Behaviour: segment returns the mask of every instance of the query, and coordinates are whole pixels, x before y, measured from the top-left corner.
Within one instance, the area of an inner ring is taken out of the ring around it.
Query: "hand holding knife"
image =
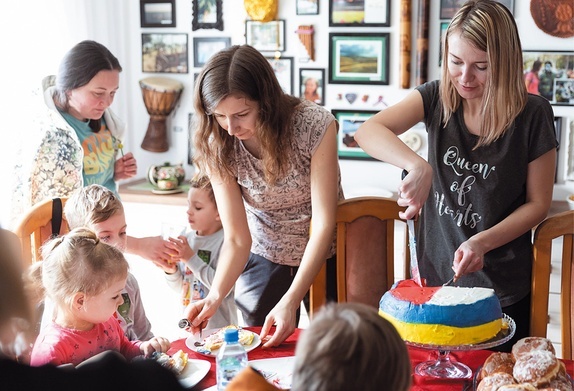
[[[407,224],[409,239],[410,261],[410,266],[411,276],[416,283],[420,286],[423,286],[420,275],[418,265],[418,260],[416,250],[416,244],[414,223],[414,219],[408,219]],[[408,173],[405,169],[402,172],[402,179],[404,179]]]

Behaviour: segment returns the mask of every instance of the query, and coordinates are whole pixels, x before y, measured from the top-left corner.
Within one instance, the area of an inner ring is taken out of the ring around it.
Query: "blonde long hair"
[[[460,33],[462,39],[468,41],[476,48],[487,53],[488,63],[488,75],[482,105],[480,135],[475,148],[491,144],[503,135],[526,105],[528,95],[523,78],[523,59],[520,40],[517,27],[514,18],[508,9],[498,2],[490,0],[470,0],[463,5],[453,18],[446,31],[444,42],[442,63],[443,63],[440,93],[443,106],[443,123],[447,124],[453,113],[462,105],[462,98],[457,92],[448,72],[449,38],[453,33]]]

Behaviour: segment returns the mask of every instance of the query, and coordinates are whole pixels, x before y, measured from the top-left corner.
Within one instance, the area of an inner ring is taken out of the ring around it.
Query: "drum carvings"
[[[143,99],[147,110],[150,115],[150,121],[143,141],[141,145],[142,149],[154,152],[166,152],[169,148],[167,137],[167,118],[174,109],[180,98],[184,86],[179,82],[172,79],[161,77],[150,77],[140,80],[139,84],[142,90]]]

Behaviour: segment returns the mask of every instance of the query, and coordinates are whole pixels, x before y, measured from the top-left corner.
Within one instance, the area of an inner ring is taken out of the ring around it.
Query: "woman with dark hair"
[[[196,157],[199,169],[209,175],[216,199],[225,236],[214,281],[207,297],[187,307],[186,312],[194,332],[213,315],[234,284],[236,302],[247,325],[263,325],[261,337],[265,338],[274,324],[278,327],[264,347],[277,346],[295,330],[299,306],[324,262],[334,256],[336,202],[343,198],[337,154],[337,122],[331,113],[318,105],[284,93],[269,62],[259,51],[247,45],[229,47],[212,56],[198,76],[194,96],[196,127]],[[328,270],[333,262],[327,261]]]
[[[549,102],[540,96],[527,93],[524,81],[521,45],[516,23],[510,11],[496,0],[472,0],[465,3],[451,21],[445,36],[441,79],[420,85],[399,103],[378,113],[362,125],[355,134],[355,139],[368,154],[406,170],[408,174],[400,184],[398,204],[407,208],[400,216],[409,220],[420,212],[417,240],[420,273],[430,286],[440,286],[454,276],[459,286],[492,288],[499,298],[503,311],[516,321],[515,338],[499,349],[508,350],[516,340],[529,335],[530,296],[532,261],[531,230],[546,217],[552,200],[557,144],[554,132],[554,115]],[[429,151],[428,162],[412,151],[396,137],[423,120],[428,131]]]
[[[44,106],[40,109],[41,113],[33,119],[33,126],[41,132],[38,141],[33,134],[28,144],[34,157],[26,156],[19,177],[22,182],[17,184],[13,210],[22,211],[43,200],[49,198],[70,196],[75,189],[92,184],[100,184],[117,193],[116,181],[134,176],[137,170],[136,160],[130,152],[117,158],[122,146],[121,141],[126,126],[109,108],[119,87],[119,75],[122,69],[118,60],[106,47],[97,42],[87,40],[79,43],[66,53],[60,64],[57,75],[44,78],[42,85]]]

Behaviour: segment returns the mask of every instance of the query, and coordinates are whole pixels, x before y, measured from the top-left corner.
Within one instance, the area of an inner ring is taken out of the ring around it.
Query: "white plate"
[[[192,387],[199,383],[207,374],[211,368],[211,363],[206,360],[192,359],[188,359],[187,364],[183,371],[178,377],[180,383],[183,387],[188,388]]]
[[[179,188],[166,190],[158,189],[151,189],[152,193],[160,195],[175,194],[183,192],[183,189],[178,187]]]
[[[185,343],[188,348],[195,352],[203,355],[209,357],[216,357],[219,349],[212,350],[210,354],[200,351],[198,351],[198,347],[195,346],[194,343],[199,341],[196,335],[191,335],[186,339]],[[259,335],[248,330],[244,330],[254,334],[254,337],[252,343],[248,345],[243,345],[244,349],[248,352],[252,351],[261,344],[261,340]],[[206,337],[218,331],[220,329],[214,329],[210,330],[204,330],[203,333]]]
[[[249,365],[261,372],[266,379],[272,384],[281,389],[290,389],[291,387],[293,370],[294,370],[295,356],[287,357],[255,360],[249,361]]]

